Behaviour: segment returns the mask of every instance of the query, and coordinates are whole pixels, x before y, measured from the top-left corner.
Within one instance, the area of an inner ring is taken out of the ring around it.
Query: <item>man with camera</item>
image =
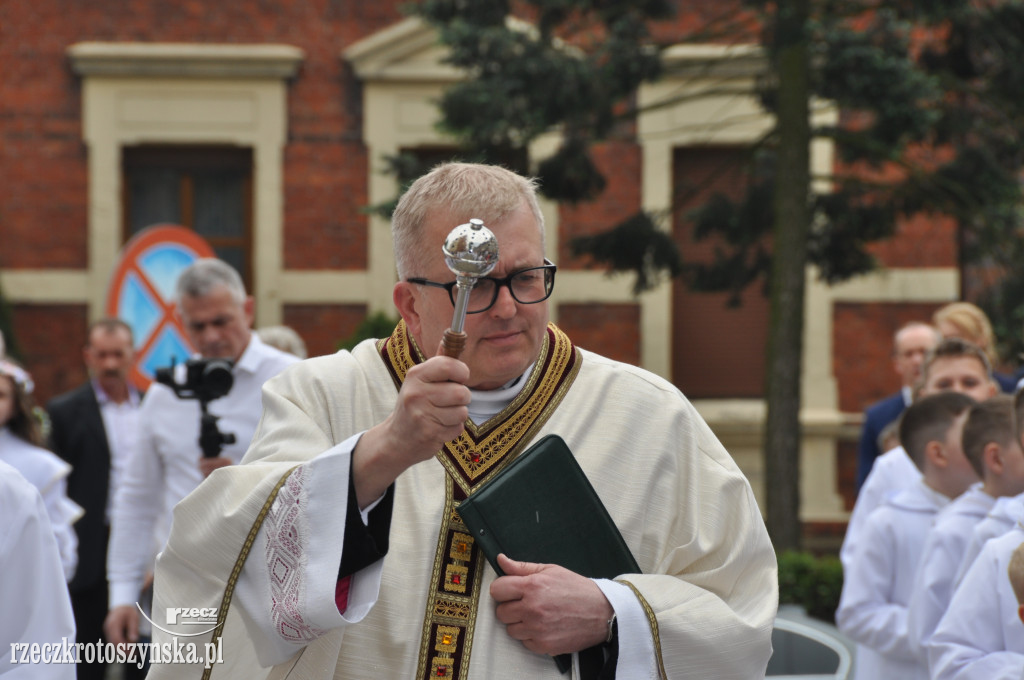
[[[103,628],[112,643],[138,641],[139,612],[136,606],[153,566],[154,555],[161,549],[169,531],[172,508],[214,470],[240,461],[251,439],[262,411],[261,389],[264,382],[298,359],[262,343],[252,330],[254,299],[246,294],[240,275],[230,266],[217,259],[199,259],[182,272],[176,286],[176,303],[188,338],[202,359],[193,359],[162,375],[148,390],[140,407],[138,444],[128,461],[123,482],[114,499],[107,569],[110,585],[110,609]]]

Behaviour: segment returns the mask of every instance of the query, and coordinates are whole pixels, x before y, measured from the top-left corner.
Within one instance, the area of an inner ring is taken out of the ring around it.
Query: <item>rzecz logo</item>
[[[141,606],[136,604],[141,614],[155,627],[162,631],[172,635],[187,637],[202,635],[213,631],[217,625],[218,608],[167,607],[165,614],[165,626],[202,626],[203,630],[196,632],[187,633],[169,630],[161,626],[144,612]]]

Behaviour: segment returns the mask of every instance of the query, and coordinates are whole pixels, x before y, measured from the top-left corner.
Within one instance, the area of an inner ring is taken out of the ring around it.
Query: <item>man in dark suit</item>
[[[102,625],[108,608],[106,559],[109,530],[109,511],[118,479],[127,457],[135,446],[138,407],[140,396],[128,379],[134,356],[132,332],[129,326],[117,319],[103,319],[90,325],[83,354],[90,376],[87,383],[52,400],[47,408],[52,423],[51,444],[55,452],[74,467],[68,479],[68,495],[86,511],[75,526],[80,550],[77,570],[69,586],[79,642],[95,643],[103,637]],[[106,668],[101,663],[87,664],[83,661],[78,667],[78,679],[103,679]],[[127,666],[125,677],[131,677],[132,666]]]
[[[936,345],[940,338],[938,332],[931,326],[922,322],[910,322],[899,329],[894,335],[893,366],[901,381],[901,391],[870,405],[866,410],[859,444],[856,486],[859,491],[880,452],[878,438],[884,428],[899,417],[911,401],[913,388],[919,379],[926,356]]]

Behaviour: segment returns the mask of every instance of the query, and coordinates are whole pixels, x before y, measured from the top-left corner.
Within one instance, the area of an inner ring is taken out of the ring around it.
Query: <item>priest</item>
[[[762,678],[771,650],[771,630],[777,606],[777,563],[750,486],[724,448],[678,389],[655,375],[579,348],[547,318],[556,267],[544,258],[544,225],[533,182],[498,167],[450,162],[417,180],[402,198],[391,221],[398,276],[392,295],[401,319],[391,336],[293,366],[263,387],[263,417],[243,464],[216,471],[175,509],[171,538],[157,565],[155,613],[216,609],[208,630],[157,620],[156,641],[184,635],[217,648],[224,663],[196,663],[192,673],[178,665],[154,665],[150,678],[561,678],[551,655],[573,653],[574,678]],[[566,440],[642,569],[610,580],[589,579],[557,566],[500,559],[505,576],[497,577],[458,517],[458,504],[531,444],[548,433]],[[439,351],[458,293],[440,251],[452,227],[480,218],[497,236],[501,258],[489,276],[477,280],[466,309],[464,350],[458,360]]]

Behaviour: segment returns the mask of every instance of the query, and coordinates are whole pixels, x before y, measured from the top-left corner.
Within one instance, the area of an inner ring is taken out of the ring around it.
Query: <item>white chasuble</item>
[[[770,635],[777,604],[777,579],[774,554],[748,482],[699,415],[673,385],[647,372],[574,347],[560,330],[550,325],[542,352],[520,395],[501,413],[478,426],[469,421],[466,432],[433,458],[408,469],[395,482],[389,551],[383,559],[353,575],[346,611],[340,615],[334,601],[344,525],[346,518],[349,455],[359,435],[391,414],[405,370],[422,359],[401,323],[389,340],[364,342],[352,351],[305,361],[268,382],[264,389],[264,416],[243,465],[219,469],[175,509],[171,538],[157,565],[155,613],[170,607],[217,607],[218,628],[193,639],[221,644],[224,663],[209,668],[154,665],[150,678],[427,678],[563,678],[550,657],[534,654],[506,634],[487,591],[495,576],[454,512],[459,501],[537,439],[552,433],[565,438],[645,573],[621,575],[647,613],[646,626],[618,634],[621,647],[643,634],[656,652],[651,665],[665,678],[761,678],[771,652]],[[619,664],[617,678],[647,677]],[[169,641],[171,634],[154,630],[157,641]]]

